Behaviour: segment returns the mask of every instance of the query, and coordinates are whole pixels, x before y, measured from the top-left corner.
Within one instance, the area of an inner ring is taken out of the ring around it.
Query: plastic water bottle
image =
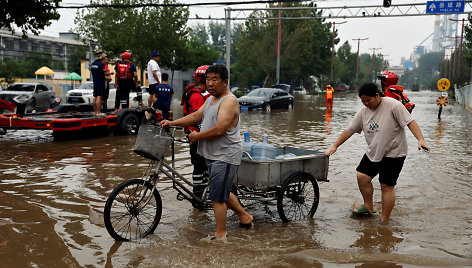
[[[268,135],[264,133],[262,140],[262,142],[254,144],[252,147],[251,152],[251,156],[252,156],[254,160],[260,160],[275,159],[277,150],[274,146],[268,143]]]
[[[242,158],[249,158],[247,154],[244,152],[248,152],[246,153],[251,154],[251,147],[256,143],[251,141],[250,140],[250,134],[249,132],[245,132],[243,133],[244,137],[244,141],[242,143],[243,149],[243,153]]]

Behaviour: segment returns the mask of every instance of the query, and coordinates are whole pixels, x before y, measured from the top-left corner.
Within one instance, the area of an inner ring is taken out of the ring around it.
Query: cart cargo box
[[[237,174],[237,184],[256,189],[265,190],[282,185],[285,179],[290,175],[296,172],[305,172],[311,174],[317,181],[327,181],[329,158],[330,157],[321,152],[294,148],[290,147],[277,148],[277,155],[294,154],[295,156],[282,159],[275,159],[256,161],[245,158],[242,159]]]

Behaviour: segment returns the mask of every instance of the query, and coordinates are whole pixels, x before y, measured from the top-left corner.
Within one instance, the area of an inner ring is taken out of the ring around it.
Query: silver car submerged
[[[40,83],[15,83],[0,92],[0,98],[4,99],[10,102],[14,101],[25,103],[27,107],[32,108],[49,108],[52,102],[54,101],[55,95],[49,88],[44,85]]]

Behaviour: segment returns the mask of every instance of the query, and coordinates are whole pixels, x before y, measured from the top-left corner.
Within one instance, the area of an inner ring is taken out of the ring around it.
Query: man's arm
[[[191,142],[202,140],[211,140],[224,135],[228,130],[233,128],[237,125],[239,118],[239,105],[237,99],[231,97],[222,101],[219,108],[217,122],[214,126],[204,131],[198,132],[194,132],[190,133],[188,137]],[[199,112],[201,108],[197,111]]]
[[[160,123],[161,128],[162,128],[169,126],[182,126],[182,127],[195,125],[196,124],[202,121],[204,109],[205,109],[206,103],[199,108],[199,110],[184,117],[178,119],[174,121],[164,120],[163,119]]]
[[[135,82],[136,87],[137,87],[139,82],[137,74],[137,72],[133,72],[133,78]]]
[[[160,81],[157,75],[157,71],[155,70],[152,71],[153,76],[157,82],[159,85],[160,83]]]
[[[418,125],[415,120],[412,120],[408,125],[408,127],[418,141],[418,150],[420,150],[422,149],[429,152],[430,150],[429,146],[426,143],[423,136],[421,131]]]
[[[330,149],[328,149],[325,153],[326,155],[330,155],[334,154],[339,146],[341,145],[351,137],[354,133],[347,130],[344,130],[340,135],[333,145],[332,145]]]

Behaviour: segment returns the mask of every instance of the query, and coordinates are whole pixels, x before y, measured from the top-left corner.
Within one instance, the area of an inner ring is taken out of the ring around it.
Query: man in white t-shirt
[[[370,83],[365,83],[359,90],[359,95],[364,105],[355,115],[347,129],[343,131],[331,148],[327,150],[325,154],[330,155],[336,152],[337,148],[347,140],[355,133],[359,133],[363,132],[368,146],[366,151],[357,169],[357,178],[359,189],[363,197],[364,204],[352,210],[352,213],[356,215],[373,214],[373,190],[372,180],[378,173],[382,194],[382,209],[381,220],[388,220],[395,203],[396,199],[394,187],[395,186],[407,154],[407,144],[406,135],[404,127],[407,126],[418,141],[418,148],[429,152],[429,148],[425,141],[418,125],[404,106],[403,104],[392,98],[386,97],[380,97],[380,92],[376,84]]]
[[[152,59],[148,62],[147,66],[147,70],[149,86],[149,90],[148,107],[152,107],[152,105],[157,99],[157,87],[161,82],[161,73],[160,68],[157,62],[160,58],[160,54],[159,51],[152,51],[151,55]]]

